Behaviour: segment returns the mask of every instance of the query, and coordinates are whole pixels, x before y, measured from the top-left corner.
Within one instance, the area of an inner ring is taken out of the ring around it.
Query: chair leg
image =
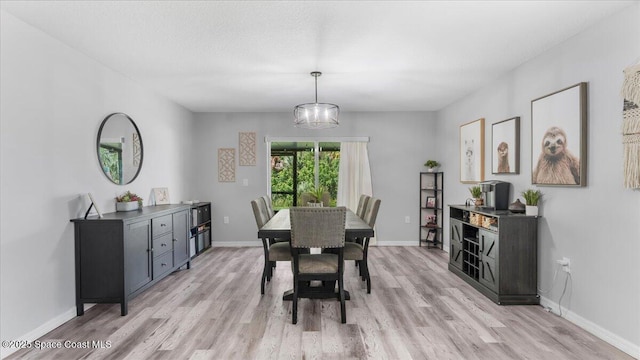
[[[276,262],[274,261],[270,261],[269,264],[269,269],[267,278],[269,282],[273,276],[273,270],[275,267]]]
[[[267,277],[267,263],[265,263],[265,267],[263,270],[261,281],[261,294],[264,295],[265,293],[265,284]]]
[[[371,294],[371,283],[370,276],[368,268],[368,264],[365,258],[362,262],[362,266],[364,273],[364,278],[366,279],[367,285],[367,293]]]
[[[338,280],[339,292],[340,296],[341,310],[341,323],[346,323],[346,311],[345,296],[344,289],[343,278],[341,275]]]
[[[298,277],[294,276],[294,289],[292,301],[292,324],[297,324],[297,317],[298,297],[298,293],[299,287],[298,283],[297,278]]]

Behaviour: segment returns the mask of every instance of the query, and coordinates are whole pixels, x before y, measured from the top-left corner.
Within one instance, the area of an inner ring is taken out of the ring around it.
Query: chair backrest
[[[364,218],[364,215],[366,210],[367,204],[370,198],[371,197],[365,194],[361,194],[356,212],[356,215],[362,219]]]
[[[363,219],[369,226],[374,227],[379,209],[381,201],[380,199],[371,197],[373,198],[369,199],[364,215]]]
[[[292,207],[290,211],[291,235],[291,246],[294,248],[337,248],[344,247],[345,237],[346,207]]]
[[[251,201],[251,203],[256,223],[258,229],[262,228],[270,219],[267,209],[265,200],[261,197]]]
[[[265,196],[262,197],[266,205],[267,212],[269,216],[269,218],[273,217],[275,214],[272,204],[272,201],[270,197],[265,195]]]
[[[307,203],[312,201],[314,199],[312,195],[308,193],[304,192],[302,194],[301,192],[298,202],[298,206],[305,207],[303,206],[307,206]]]
[[[323,206],[325,207],[329,207],[331,202],[331,195],[328,191],[323,193],[322,198]]]

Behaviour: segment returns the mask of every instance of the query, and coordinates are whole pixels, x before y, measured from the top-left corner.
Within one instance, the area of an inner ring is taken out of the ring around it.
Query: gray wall
[[[440,126],[441,152],[447,175],[445,203],[463,203],[469,196],[468,185],[456,181],[459,177],[457,140],[460,125],[479,118],[485,117],[485,179],[496,179],[511,182],[516,193],[512,200],[524,189],[531,187],[531,100],[580,82],[588,82],[588,145],[587,188],[539,187],[544,194],[539,223],[539,285],[546,290],[555,285],[550,293],[542,295],[543,303],[557,311],[557,304],[563,289],[566,273],[560,272],[556,284],[552,283],[557,258],[570,257],[572,273],[562,303],[564,316],[637,356],[640,343],[640,268],[637,263],[640,252],[640,191],[623,189],[621,128],[622,120],[622,102],[620,91],[623,78],[622,70],[640,59],[640,8],[637,4],[517,68],[483,89],[440,111],[437,116]],[[521,170],[519,175],[492,175],[490,162],[491,124],[515,116],[521,116]],[[538,143],[534,140],[536,159],[539,151]]]
[[[69,220],[83,215],[88,206],[84,194],[92,192],[102,212],[115,212],[114,197],[128,190],[140,194],[147,202],[152,187],[169,187],[173,199],[181,199],[187,183],[192,113],[152,93],[137,84],[79,53],[47,35],[2,11],[0,37],[0,128],[2,150],[0,154],[1,210],[1,262],[1,328],[2,340],[25,338],[33,340],[75,316],[75,285],[73,228]],[[111,112],[124,112],[131,116],[140,129],[144,147],[144,159],[140,175],[131,185],[119,186],[109,182],[101,171],[96,154],[96,138],[101,121]],[[2,347],[2,356],[10,349]]]
[[[436,136],[434,114],[421,112],[355,113],[342,112],[340,117],[341,123],[339,128],[316,131],[294,128],[292,124],[292,113],[273,113],[197,114],[195,124],[195,160],[201,175],[196,181],[193,196],[201,200],[213,200],[213,245],[258,245],[255,222],[250,205],[251,200],[267,193],[265,136],[278,137],[292,136],[309,137],[317,136],[328,137],[369,136],[370,140],[368,148],[369,152],[374,196],[383,199],[377,221],[377,239],[380,244],[397,245],[417,245],[418,239],[418,173],[426,168],[422,165],[429,158],[434,157],[436,147],[434,143]],[[219,183],[217,176],[217,148],[238,148],[238,132],[255,131],[257,135],[257,166],[236,166],[236,183]],[[229,216],[230,224],[223,224],[223,216]],[[242,186],[242,179],[248,179],[249,187]],[[411,224],[404,223],[406,216],[410,216]]]

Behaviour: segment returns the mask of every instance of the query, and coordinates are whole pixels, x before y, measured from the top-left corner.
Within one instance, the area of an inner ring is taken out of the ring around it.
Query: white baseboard
[[[77,309],[75,306],[67,311],[51,319],[37,328],[17,338],[16,340],[32,342],[45,335],[51,331],[77,316]],[[21,349],[2,347],[0,351],[0,358],[4,359],[4,358]],[[85,311],[96,305],[94,304],[85,304]]]
[[[418,246],[417,241],[413,240],[415,241],[379,241],[374,245],[377,246]]]
[[[262,241],[212,241],[212,247],[262,247]],[[418,246],[417,241],[380,241],[375,244],[370,244],[373,246]]]
[[[635,358],[640,360],[640,344],[635,344],[611,332],[563,307],[562,308],[562,317],[592,334],[615,347]],[[552,313],[559,315],[557,303],[545,297],[541,296],[540,299],[540,304],[546,308],[550,308]]]
[[[262,243],[259,239],[255,241],[213,241],[212,243],[212,247],[262,247]]]

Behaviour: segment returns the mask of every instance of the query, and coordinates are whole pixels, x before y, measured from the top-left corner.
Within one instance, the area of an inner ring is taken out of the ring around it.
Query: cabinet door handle
[[[161,227],[165,227],[167,225],[163,223],[160,224]]]
[[[174,238],[173,241],[175,242],[179,241],[178,240]]]
[[[162,247],[166,247],[168,245],[164,243],[161,244]]]
[[[168,265],[165,263],[161,263],[162,268],[163,267]]]

